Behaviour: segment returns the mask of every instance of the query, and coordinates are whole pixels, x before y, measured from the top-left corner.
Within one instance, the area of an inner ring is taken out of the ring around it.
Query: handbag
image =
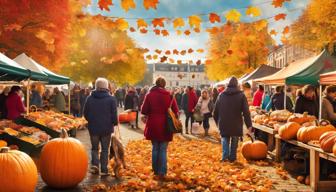
[[[172,99],[167,112],[167,118],[166,131],[171,134],[174,133],[182,133],[182,122],[177,118],[175,114],[171,108],[174,100],[174,98],[172,98]]]
[[[204,101],[201,101],[199,105],[198,103],[194,109],[193,116],[193,117],[196,122],[202,122],[204,120],[204,116],[201,111],[202,102]]]

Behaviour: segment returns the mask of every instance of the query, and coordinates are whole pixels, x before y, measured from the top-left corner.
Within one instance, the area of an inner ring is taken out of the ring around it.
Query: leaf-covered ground
[[[126,148],[126,161],[129,169],[122,170],[122,179],[119,184],[108,187],[104,185],[98,185],[92,187],[94,191],[149,191],[248,191],[269,191],[272,185],[272,181],[267,178],[259,171],[246,162],[238,150],[238,159],[237,163],[220,162],[221,154],[221,145],[208,141],[195,139],[191,140],[179,137],[175,137],[173,142],[169,143],[168,154],[168,176],[166,181],[159,181],[155,180],[151,170],[151,143],[145,140],[133,141],[129,142]]]

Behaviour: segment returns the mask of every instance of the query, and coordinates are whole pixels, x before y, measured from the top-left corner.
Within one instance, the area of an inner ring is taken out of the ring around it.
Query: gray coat
[[[238,82],[236,78],[232,77],[225,91],[220,94],[215,104],[214,114],[214,118],[217,125],[220,131],[221,137],[242,136],[243,134],[243,117],[247,127],[251,127],[252,125],[247,99],[243,92],[239,90],[238,86]]]

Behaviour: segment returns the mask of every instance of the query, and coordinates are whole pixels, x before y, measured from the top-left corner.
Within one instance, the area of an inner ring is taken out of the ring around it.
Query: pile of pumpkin
[[[88,164],[88,157],[85,149],[78,139],[68,137],[66,131],[62,129],[61,137],[49,141],[43,148],[40,155],[39,164],[36,165],[32,159],[27,154],[17,150],[13,150],[8,147],[5,147],[6,143],[0,143],[3,147],[0,148],[0,181],[1,191],[11,192],[18,191],[35,191],[38,179],[38,172],[37,168],[38,166],[43,181],[49,186],[56,189],[71,188],[77,186],[86,176]]]
[[[272,186],[272,181],[265,176],[262,172],[252,167],[252,165],[246,162],[239,148],[237,153],[238,157],[238,163],[220,162],[221,154],[221,145],[203,140],[190,140],[178,137],[175,137],[173,142],[169,143],[168,152],[168,174],[165,182],[160,182],[154,179],[151,166],[151,142],[144,140],[132,141],[127,144],[125,156],[128,168],[120,171],[124,182],[106,188],[110,191],[144,191],[145,188],[148,191],[269,191]],[[249,154],[253,153],[255,145],[253,144],[253,149],[247,149],[250,145],[245,149]],[[246,143],[251,144],[252,142]]]
[[[302,115],[298,115],[294,114],[289,118],[287,123],[280,127],[279,126],[278,132],[280,137],[285,140],[289,140],[296,139],[301,142],[310,144],[321,147],[322,150],[329,153],[333,152],[336,156],[336,128],[327,121],[323,120],[317,123],[314,117],[306,115],[307,114]]]

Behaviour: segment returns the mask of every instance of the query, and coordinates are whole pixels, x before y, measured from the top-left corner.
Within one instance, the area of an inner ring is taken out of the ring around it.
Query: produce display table
[[[268,139],[267,143],[269,154],[273,155],[274,157],[274,155],[275,154],[271,153],[274,149],[275,148],[274,145],[274,137],[276,133],[277,135],[277,131],[272,128],[262,125],[254,123],[252,124],[253,128],[257,129],[264,132],[268,134]]]
[[[323,158],[330,161],[335,162],[336,162],[336,157],[334,154],[325,152],[320,148],[310,145],[294,140],[282,140],[279,135],[275,135],[276,155],[276,161],[280,162],[281,150],[281,141],[283,141],[294,145],[305,149],[309,152],[310,174],[310,184],[311,188],[315,191],[335,191],[336,185],[336,181],[321,181],[320,178],[320,158]]]

